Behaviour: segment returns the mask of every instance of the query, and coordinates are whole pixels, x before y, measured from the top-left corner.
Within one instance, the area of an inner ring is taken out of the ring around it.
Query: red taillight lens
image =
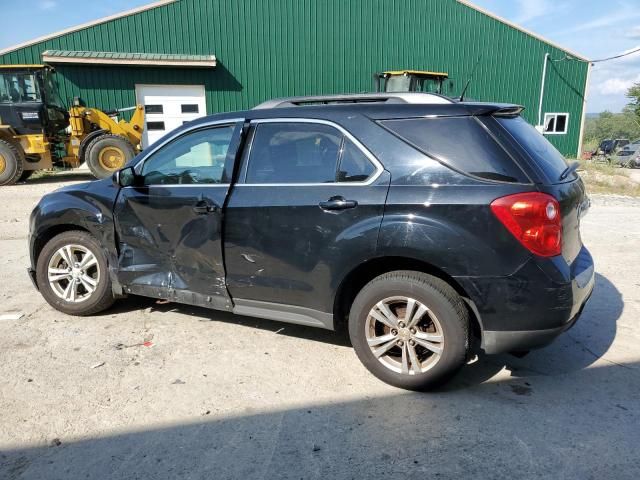
[[[529,251],[540,256],[549,257],[560,255],[562,247],[562,232],[560,206],[555,198],[546,194],[535,192],[510,195],[499,198],[491,203],[491,209],[494,214],[502,223]]]

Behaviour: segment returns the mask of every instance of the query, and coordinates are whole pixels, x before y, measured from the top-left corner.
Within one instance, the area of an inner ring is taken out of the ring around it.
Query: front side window
[[[360,148],[335,127],[318,123],[277,122],[259,124],[254,128],[245,180],[246,184],[317,184],[341,182],[363,182],[375,175],[376,167]]]
[[[568,130],[568,124],[569,114],[565,113],[546,113],[544,121],[544,134],[566,134]]]
[[[0,75],[0,103],[7,103],[39,102],[41,99],[40,89],[35,75],[24,73],[5,73]]]
[[[235,127],[230,125],[221,127],[211,128],[195,131],[177,139],[156,152],[144,162],[141,174],[145,185],[205,184],[219,184],[223,182],[225,162]]]

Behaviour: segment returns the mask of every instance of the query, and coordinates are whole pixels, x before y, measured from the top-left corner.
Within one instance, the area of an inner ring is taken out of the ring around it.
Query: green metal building
[[[526,120],[545,129],[547,137],[565,156],[579,155],[585,112],[585,101],[590,61],[463,0],[164,0],[85,24],[0,51],[0,64],[50,64],[56,67],[58,87],[64,102],[79,96],[87,105],[109,110],[144,103],[147,108],[146,144],[183,122],[202,115],[251,107],[271,97],[372,91],[372,73],[386,70],[415,69],[448,72],[445,94],[458,96],[473,73],[467,97],[479,100],[524,104]]]

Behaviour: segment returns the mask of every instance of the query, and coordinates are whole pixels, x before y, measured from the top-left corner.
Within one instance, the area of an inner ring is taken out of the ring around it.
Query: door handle
[[[336,197],[331,197],[328,201],[324,201],[319,203],[320,208],[327,211],[336,211],[349,209],[358,207],[357,201],[353,200],[346,200],[344,197],[338,196]]]
[[[200,215],[218,212],[220,208],[217,204],[204,201],[199,201],[193,206],[193,210],[195,213]]]

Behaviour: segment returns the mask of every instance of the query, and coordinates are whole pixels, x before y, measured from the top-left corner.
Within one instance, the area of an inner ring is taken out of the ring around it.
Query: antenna
[[[468,88],[470,84],[483,57],[482,53],[478,58],[471,72],[469,79],[468,79],[462,92],[459,99],[460,102],[464,101],[464,98]]]

